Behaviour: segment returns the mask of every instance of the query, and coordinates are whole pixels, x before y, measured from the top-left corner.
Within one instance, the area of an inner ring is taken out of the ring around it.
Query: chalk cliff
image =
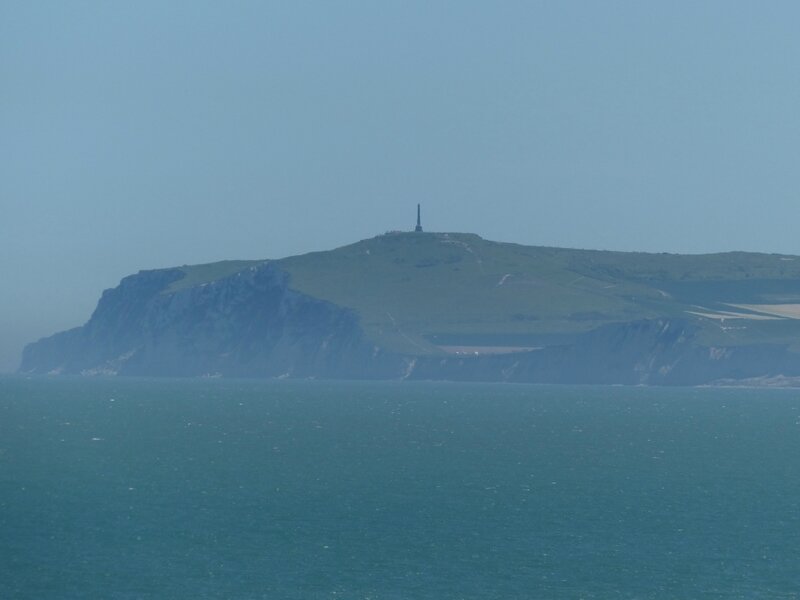
[[[382,353],[364,340],[356,313],[291,290],[288,286],[288,275],[269,263],[205,284],[170,292],[169,286],[184,275],[178,268],[141,272],[123,279],[118,287],[104,292],[90,320],[83,326],[51,336],[26,347],[20,371],[28,373],[146,375],[163,376],[348,377],[381,376],[385,359]]]

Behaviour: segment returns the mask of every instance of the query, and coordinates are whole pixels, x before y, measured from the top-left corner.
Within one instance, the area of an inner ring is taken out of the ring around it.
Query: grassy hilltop
[[[311,253],[272,261],[290,274],[292,289],[358,311],[367,334],[380,346],[407,353],[432,354],[445,352],[444,347],[532,347],[551,344],[608,323],[663,317],[680,317],[697,322],[703,329],[702,340],[709,345],[726,346],[760,342],[793,344],[800,339],[800,257],[739,252],[703,255],[650,254],[535,247],[487,241],[471,233],[389,233],[329,251]],[[227,261],[182,268],[187,276],[173,284],[171,290],[200,285],[235,273],[264,261]]]

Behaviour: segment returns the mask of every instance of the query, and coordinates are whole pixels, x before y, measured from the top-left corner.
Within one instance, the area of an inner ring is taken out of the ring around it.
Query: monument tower
[[[414,231],[417,232],[423,232],[423,230],[421,224],[420,208],[420,204],[418,202],[417,209],[417,223]]]

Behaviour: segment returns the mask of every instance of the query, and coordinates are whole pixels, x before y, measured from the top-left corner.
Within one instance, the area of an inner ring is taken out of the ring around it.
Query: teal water
[[[800,585],[800,399],[799,391],[373,383],[53,379],[1,378],[0,383],[0,598],[180,598],[359,599],[797,598]]]

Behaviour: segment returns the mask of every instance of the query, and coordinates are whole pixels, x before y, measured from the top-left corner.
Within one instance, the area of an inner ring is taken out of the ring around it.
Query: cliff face
[[[468,381],[496,381],[526,383],[611,384],[640,385],[697,385],[745,382],[749,384],[771,383],[796,384],[800,375],[800,355],[789,351],[784,344],[754,344],[735,347],[710,347],[699,344],[696,337],[700,329],[690,321],[678,319],[651,319],[603,326],[580,336],[571,344],[506,355],[478,356],[438,360],[427,358],[415,361],[409,377],[416,379],[444,379]]]
[[[288,274],[267,263],[207,284],[171,292],[167,291],[170,285],[184,275],[179,269],[142,272],[124,279],[117,288],[105,291],[92,317],[84,326],[51,336],[25,347],[20,372],[39,373],[199,376],[208,375],[271,377],[355,377],[380,376],[388,365],[387,357],[364,340],[357,315],[351,311],[291,290],[288,286]]]
[[[698,324],[683,319],[651,319],[609,324],[574,338],[570,344],[549,346],[539,350],[499,355],[460,356],[448,355],[403,355],[382,350],[366,339],[356,312],[290,289],[290,275],[269,262],[208,283],[171,292],[170,285],[185,276],[180,268],[143,272],[123,279],[118,287],[105,292],[86,325],[38,341],[25,348],[21,372],[47,374],[174,376],[212,376],[386,379],[624,384],[689,385],[800,377],[800,356],[781,344],[757,344],[713,348],[698,343]]]

